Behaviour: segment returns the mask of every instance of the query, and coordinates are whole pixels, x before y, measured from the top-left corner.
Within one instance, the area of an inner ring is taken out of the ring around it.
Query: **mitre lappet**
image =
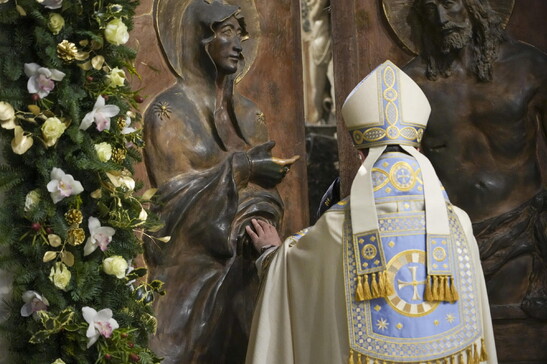
[[[385,61],[357,85],[344,102],[341,111],[355,148],[369,150],[351,186],[350,208],[346,210],[344,248],[344,278],[350,349],[350,364],[406,362],[427,362],[476,363],[486,360],[480,325],[480,312],[476,281],[472,279],[473,267],[468,264],[468,242],[444,190],[429,160],[416,149],[419,145],[431,111],[427,98],[415,82],[390,61]],[[401,148],[387,148],[396,144]]]

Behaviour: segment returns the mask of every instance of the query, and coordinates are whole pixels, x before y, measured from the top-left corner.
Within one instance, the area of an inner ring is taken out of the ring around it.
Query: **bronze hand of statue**
[[[290,169],[290,166],[300,158],[300,156],[296,155],[288,159],[275,158],[271,156],[271,150],[275,145],[275,141],[270,141],[250,149],[247,153],[249,159],[251,163],[251,175],[250,180],[266,188],[272,188],[281,182]]]

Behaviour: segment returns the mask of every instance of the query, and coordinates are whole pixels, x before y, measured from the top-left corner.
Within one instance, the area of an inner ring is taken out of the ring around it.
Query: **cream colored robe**
[[[331,209],[298,241],[292,237],[287,239],[277,251],[265,273],[253,320],[247,355],[246,364],[344,364],[348,362],[349,350],[344,287],[342,235],[345,212],[341,209]],[[483,335],[488,356],[488,364],[497,363],[490,312],[482,270],[480,268],[479,252],[473,236],[471,224],[467,214],[458,208],[453,207],[466,233],[471,250],[471,255],[477,269],[474,275],[480,288]],[[387,212],[385,207],[377,209],[379,216]]]

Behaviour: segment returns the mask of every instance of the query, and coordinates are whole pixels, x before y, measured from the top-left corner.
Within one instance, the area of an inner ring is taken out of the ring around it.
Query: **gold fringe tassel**
[[[447,290],[447,280],[445,276],[439,276],[439,301],[448,301],[446,296]]]
[[[441,291],[441,286],[442,280],[440,276],[435,276],[434,283],[435,291],[436,301],[442,301],[444,294],[442,296]]]
[[[372,295],[370,286],[368,280],[368,275],[364,275],[363,278],[363,289],[365,300],[369,300],[373,298]]]
[[[380,271],[382,272],[378,272],[378,280],[380,295],[382,297],[387,297],[386,292],[386,278],[385,271]]]
[[[386,297],[388,297],[394,294],[395,293],[393,285],[389,282],[388,278],[388,274],[387,271],[384,271],[383,274],[384,278],[385,296]]]
[[[437,276],[433,276],[431,277],[432,283],[431,289],[432,293],[432,301],[436,301],[440,300],[438,298],[439,289],[438,284],[438,278]]]
[[[424,300],[429,302],[440,301],[444,301],[452,303],[456,302],[459,298],[459,296],[452,277],[447,275],[432,275],[426,277],[426,283],[424,295]]]
[[[453,301],[450,302],[455,302],[459,300],[459,295],[457,291],[453,277],[450,277],[450,283],[451,297]]]
[[[365,300],[364,293],[363,289],[362,276],[357,276],[357,280],[355,296],[355,300],[359,302]]]
[[[488,358],[488,357],[485,346],[484,338],[481,338],[481,349],[480,356],[479,358],[480,362],[486,361]]]
[[[473,345],[473,359],[472,363],[475,364],[479,364],[480,362],[478,350],[477,344],[475,342]]]
[[[426,364],[479,364],[487,360],[487,355],[483,337],[481,339],[481,345],[480,356],[479,353],[478,343],[476,342],[461,351],[451,355],[426,362]],[[351,348],[348,363],[349,364],[389,364],[394,362],[371,358],[354,351]]]
[[[375,273],[362,275],[358,275],[356,279],[356,283],[355,300],[359,302],[376,298],[383,297],[387,297],[394,294],[394,290],[393,285],[388,282],[388,276],[386,270],[381,272]]]
[[[473,363],[472,346],[469,346],[466,350],[466,354],[467,362],[468,364],[472,364]]]
[[[431,278],[430,276],[426,276],[426,283],[424,295],[424,300],[429,302],[433,301],[433,299],[431,285],[430,280],[431,282]]]
[[[348,361],[348,364],[355,364],[354,359],[354,354],[353,350],[350,349],[350,353]]]
[[[375,273],[373,273],[371,277],[371,288],[372,298],[376,298],[381,297],[380,292],[379,286],[377,280],[377,274]]]

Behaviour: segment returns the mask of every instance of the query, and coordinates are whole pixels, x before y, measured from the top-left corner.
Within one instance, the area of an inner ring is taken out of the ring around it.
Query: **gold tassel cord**
[[[354,354],[353,350],[350,350],[350,356],[349,354],[348,364],[355,364],[354,359]]]
[[[443,276],[439,276],[439,289],[438,300],[441,301],[447,301],[446,296],[446,286],[447,282],[445,277]]]
[[[452,302],[455,302],[459,300],[459,295],[456,288],[454,279],[452,276],[450,279],[451,283],[450,287],[451,291],[451,295],[453,300]]]
[[[373,273],[371,277],[371,288],[372,298],[376,298],[381,297],[379,287],[377,280],[376,273]]]
[[[479,358],[480,362],[486,361],[488,358],[488,357],[485,346],[484,338],[481,338],[481,351],[480,356]]]
[[[369,280],[368,275],[364,275],[363,280],[363,289],[365,300],[369,300],[373,298],[372,295],[370,286],[368,282]]]
[[[394,288],[392,284],[389,280],[387,271],[384,271],[383,274],[384,274],[385,290],[385,297],[388,297],[394,294],[395,293]]]
[[[362,356],[359,352],[358,355],[358,360],[357,364],[363,364],[362,357]],[[366,361],[365,362],[366,364]]]
[[[363,282],[362,276],[357,276],[357,280],[356,289],[355,300],[359,302],[365,300],[365,297],[363,289],[363,285],[362,280]]]
[[[439,277],[437,276],[433,276],[432,279],[432,295],[433,301],[439,301],[440,288],[439,285]]]
[[[381,297],[387,297],[394,294],[394,289],[392,284],[388,280],[388,275],[386,271],[375,273],[362,275],[358,275],[356,279],[355,300],[359,302]]]
[[[473,362],[472,347],[473,346],[469,346],[466,350],[466,354],[467,362],[469,364]]]
[[[430,276],[426,276],[426,285],[424,295],[424,300],[429,302],[433,301],[433,299],[431,285],[430,280],[431,282],[431,278]]]
[[[459,296],[452,277],[447,275],[431,275],[426,277],[426,284],[424,294],[424,300],[429,302],[440,301],[444,301],[452,303],[456,302],[459,298]]]
[[[383,272],[378,272],[378,281],[379,285],[380,297],[387,297],[386,292],[386,278],[385,271],[381,271]]]

